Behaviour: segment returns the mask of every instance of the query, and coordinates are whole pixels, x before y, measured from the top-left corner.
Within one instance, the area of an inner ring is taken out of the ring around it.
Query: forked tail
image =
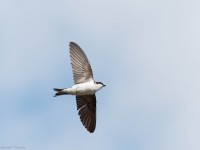
[[[63,92],[63,89],[54,88],[53,90],[57,92],[55,93],[54,97],[59,96],[67,94]]]

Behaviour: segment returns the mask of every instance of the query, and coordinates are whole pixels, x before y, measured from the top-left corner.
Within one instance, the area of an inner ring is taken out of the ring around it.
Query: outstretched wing
[[[95,93],[94,95],[90,95],[76,96],[77,105],[77,109],[79,112],[80,119],[82,123],[89,132],[93,133],[95,129],[96,125],[96,98]]]
[[[74,80],[75,85],[76,84],[86,82],[92,80],[93,80],[93,75],[91,67],[89,61],[86,56],[82,49],[75,43],[74,42],[70,42],[69,46],[70,48],[70,55],[72,68]]]

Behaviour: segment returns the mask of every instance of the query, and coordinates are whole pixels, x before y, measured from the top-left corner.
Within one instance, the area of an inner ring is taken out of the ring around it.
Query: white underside
[[[89,81],[89,82],[77,84],[75,85],[70,88],[63,89],[63,92],[67,94],[74,95],[89,95],[94,94],[100,89],[102,88],[97,87],[95,83],[93,82],[95,81]]]

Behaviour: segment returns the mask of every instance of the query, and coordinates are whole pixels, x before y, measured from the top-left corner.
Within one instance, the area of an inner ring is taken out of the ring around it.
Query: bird
[[[76,102],[78,113],[78,114],[83,125],[90,133],[94,133],[96,126],[96,97],[95,93],[99,90],[106,86],[101,82],[96,82],[93,77],[93,72],[89,61],[86,55],[79,45],[73,42],[69,42],[69,50],[71,62],[73,77],[74,81],[74,85],[68,88],[56,88],[52,89],[56,92],[54,96],[54,97],[64,95],[75,95],[76,97]]]

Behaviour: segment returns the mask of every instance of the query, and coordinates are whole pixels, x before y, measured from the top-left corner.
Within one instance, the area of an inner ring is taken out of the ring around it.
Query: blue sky
[[[91,149],[100,150],[104,149],[115,150],[127,149],[134,150],[200,150],[200,118],[200,93],[200,41],[200,9],[199,11],[200,1],[196,0],[185,0],[181,1],[175,0],[126,0],[122,1],[116,0],[96,0],[92,1],[88,0],[83,1],[71,0],[0,0],[0,66],[1,70],[0,91],[0,148],[5,147],[23,146],[28,150],[62,150],[71,149],[76,150],[81,149],[86,150]],[[97,127],[93,134],[88,133],[82,125],[77,114],[74,96],[53,97],[54,93],[52,89],[56,87],[70,87],[73,83],[68,46],[71,41],[78,43],[86,53],[91,63],[96,81],[101,81],[107,85],[104,89],[97,93]]]

